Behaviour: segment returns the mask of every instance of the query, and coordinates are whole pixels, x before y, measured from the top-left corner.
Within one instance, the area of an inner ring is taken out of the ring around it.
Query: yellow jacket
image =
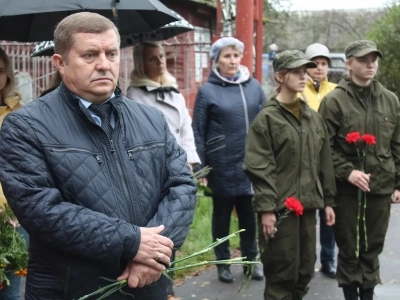
[[[20,102],[21,98],[21,94],[15,92],[13,96],[10,96],[4,99],[4,103],[5,105],[0,106],[0,127],[5,117],[11,112],[21,107]],[[0,207],[3,207],[6,202],[7,202],[3,193],[3,191],[0,184]]]
[[[336,84],[330,82],[326,79],[320,82],[319,92],[316,91],[312,81],[313,80],[309,79],[303,92],[300,96],[301,98],[307,102],[310,107],[316,111],[318,111],[319,106],[322,99],[330,92],[336,87]]]

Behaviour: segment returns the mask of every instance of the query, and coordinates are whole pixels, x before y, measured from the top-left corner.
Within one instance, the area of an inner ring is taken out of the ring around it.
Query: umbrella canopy
[[[186,20],[180,15],[174,11],[172,11],[175,16],[180,20],[172,22],[156,30],[149,32],[138,33],[134,33],[127,35],[121,35],[121,47],[133,46],[141,42],[146,41],[159,41],[166,40],[179,34],[194,30],[194,27]]]
[[[154,31],[142,33],[126,35],[121,35],[121,48],[135,45],[141,42],[146,41],[160,41],[168,39],[177,35],[183,33],[194,30],[194,27],[186,20],[176,12],[172,11],[175,16],[180,20],[166,25]],[[44,41],[36,43],[35,47],[31,55],[32,57],[43,56],[52,56],[54,53],[54,41]]]
[[[0,3],[0,40],[8,40],[24,42],[31,42],[48,40],[52,40],[55,27],[62,19],[71,14],[84,11],[98,13],[114,21],[121,35],[128,35],[141,32],[148,32],[159,28],[167,24],[178,20],[177,16],[167,7],[157,0],[52,0],[2,0]]]

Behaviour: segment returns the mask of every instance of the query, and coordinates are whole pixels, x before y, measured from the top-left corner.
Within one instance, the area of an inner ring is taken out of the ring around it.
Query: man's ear
[[[64,69],[66,64],[65,60],[62,55],[58,54],[54,54],[52,57],[52,59],[53,63],[56,68],[60,73],[62,76],[64,73]]]

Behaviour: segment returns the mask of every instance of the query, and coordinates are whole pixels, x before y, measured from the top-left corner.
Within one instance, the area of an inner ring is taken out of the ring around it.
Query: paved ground
[[[234,284],[225,284],[218,281],[216,273],[216,268],[212,268],[198,276],[188,279],[180,286],[175,288],[176,294],[181,300],[188,300],[192,299],[205,300],[234,300],[238,299],[259,300],[263,299],[264,281],[260,282],[251,281],[249,287],[244,287],[239,293],[238,291],[243,281],[242,269],[241,266],[235,266],[231,268],[235,278]],[[392,205],[392,213],[384,251],[380,256],[382,284],[376,288],[376,299],[389,300],[396,300],[400,299],[400,211],[400,205]],[[341,290],[334,279],[329,279],[319,272],[316,272],[310,286],[310,291],[304,300],[344,299]],[[319,264],[315,265],[318,269]]]

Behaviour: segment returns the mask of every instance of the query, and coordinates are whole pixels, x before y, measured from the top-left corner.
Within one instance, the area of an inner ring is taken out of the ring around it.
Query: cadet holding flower
[[[315,68],[317,64],[306,59],[303,53],[297,50],[287,50],[277,55],[273,62],[275,79],[279,85],[277,92],[263,107],[250,127],[246,143],[244,170],[252,182],[254,190],[253,208],[258,213],[259,229],[259,241],[266,282],[264,298],[270,300],[293,299],[301,299],[308,293],[308,286],[313,275],[316,258],[316,209],[325,208],[327,225],[334,225],[335,217],[333,209],[336,189],[329,139],[326,127],[321,116],[300,99],[297,94],[303,91],[307,81],[306,68]],[[296,213],[286,213],[288,209]],[[300,204],[294,198],[300,199]]]
[[[363,300],[373,299],[374,288],[380,281],[378,256],[382,252],[389,219],[391,198],[396,203],[400,202],[400,122],[399,118],[400,104],[395,94],[387,90],[374,78],[378,68],[378,57],[382,59],[382,53],[378,51],[374,42],[366,40],[360,40],[349,44],[345,51],[349,78],[341,80],[336,88],[323,99],[319,111],[326,122],[331,143],[333,160],[338,191],[336,198],[336,222],[334,229],[337,244],[339,249],[337,273],[336,277],[339,284],[343,289],[346,300],[358,299],[358,295]],[[361,149],[358,144],[360,140],[363,144]],[[360,190],[364,193],[360,199]]]

